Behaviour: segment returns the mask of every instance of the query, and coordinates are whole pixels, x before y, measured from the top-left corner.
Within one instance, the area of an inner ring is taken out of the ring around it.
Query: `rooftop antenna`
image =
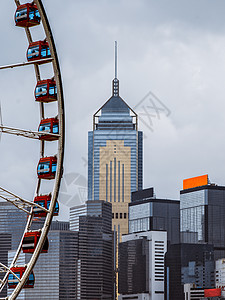
[[[115,41],[115,78],[113,80],[113,96],[118,97],[119,95],[119,80],[117,78],[117,41]]]
[[[115,77],[117,80],[117,41],[115,41]]]

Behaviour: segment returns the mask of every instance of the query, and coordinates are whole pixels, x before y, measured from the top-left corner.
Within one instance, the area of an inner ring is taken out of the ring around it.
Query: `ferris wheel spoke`
[[[0,273],[8,273],[6,275],[10,274],[9,273],[13,274],[13,277],[14,275],[17,279],[17,280],[21,281],[21,280],[11,269],[4,265],[5,264],[0,263]],[[4,280],[0,280],[1,282]]]
[[[49,213],[49,210],[38,204],[24,199],[12,193],[1,187],[0,188],[0,198],[1,198],[11,203],[17,207],[19,209],[25,212],[30,215],[32,214],[32,208],[38,208],[45,212]],[[27,209],[30,208],[30,210]]]
[[[18,67],[32,65],[40,65],[52,62],[53,60],[53,58],[49,57],[51,58],[44,58],[33,61],[24,62],[20,63],[11,64],[11,65],[0,66],[0,70],[13,68]]]
[[[1,133],[5,133],[14,135],[21,136],[28,138],[34,139],[38,139],[38,140],[45,136],[50,139],[57,139],[61,136],[58,134],[56,134],[43,131],[42,132],[27,130],[10,127],[5,126],[1,125],[0,126],[0,131]]]
[[[1,284],[0,288],[0,292],[2,291],[8,279],[8,277],[10,273],[20,282],[21,282],[21,279],[8,267],[1,263],[0,264],[0,273],[5,273],[5,275],[3,279],[0,279],[0,284]],[[6,300],[10,298],[7,297],[5,298],[0,298],[0,300]]]

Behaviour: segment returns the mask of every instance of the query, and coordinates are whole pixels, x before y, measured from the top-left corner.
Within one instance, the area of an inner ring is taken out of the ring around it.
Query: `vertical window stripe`
[[[110,202],[112,202],[112,161],[110,161]]]
[[[114,158],[114,202],[116,202],[116,173],[117,175],[116,171],[117,167],[116,169],[116,158]]]
[[[106,164],[106,200],[108,203],[108,164]]]
[[[124,202],[124,164],[122,164],[122,202]]]
[[[120,161],[118,161],[118,202],[120,202]]]

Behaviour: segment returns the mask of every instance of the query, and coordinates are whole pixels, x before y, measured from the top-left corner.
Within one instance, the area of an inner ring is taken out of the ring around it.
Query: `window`
[[[120,219],[124,218],[123,217],[123,214],[121,212],[120,214]]]
[[[116,219],[118,219],[118,213],[116,213]]]
[[[124,219],[128,218],[127,217],[127,214],[125,212],[124,214]]]
[[[112,213],[112,217],[114,220],[114,213]]]
[[[36,90],[35,91],[35,97],[38,98],[36,97],[46,96],[47,94],[47,85],[45,84],[46,85],[41,85],[37,86]]]
[[[56,172],[57,164],[56,163],[52,163],[52,171],[53,173]]]
[[[16,18],[15,16],[16,22],[20,21],[27,20],[27,8],[25,8],[18,10],[16,13]]]
[[[34,20],[35,12],[35,11],[30,9],[29,15],[29,19],[32,20]]]
[[[56,86],[54,85],[50,85],[49,88],[49,95],[54,96],[56,96]]]
[[[51,124],[49,123],[45,123],[47,124],[41,124],[39,128],[39,132],[43,131],[48,132],[52,131],[51,130]]]
[[[27,56],[28,60],[34,58],[38,58],[39,56],[39,44],[38,46],[34,46],[29,48],[27,54]]]
[[[58,134],[59,132],[58,124],[54,124],[53,127],[53,132],[54,134]]]
[[[46,162],[47,163],[40,163],[38,167],[38,174],[47,173],[50,171],[50,163]]]

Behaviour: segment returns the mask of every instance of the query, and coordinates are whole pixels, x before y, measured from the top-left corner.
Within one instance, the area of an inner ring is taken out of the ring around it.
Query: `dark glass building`
[[[158,230],[167,231],[167,235],[168,243],[175,244],[180,242],[179,235],[180,237],[180,201],[164,199],[159,199],[154,196],[154,192],[153,188],[150,188],[132,193],[132,201],[129,205],[129,233],[133,233],[146,231],[150,231]]]
[[[199,186],[187,189],[181,190],[180,193],[181,219],[181,242],[186,243],[204,243],[213,244],[215,259],[224,258],[225,256],[225,217],[224,219],[225,211],[225,186],[218,186],[214,184],[209,184],[207,185]]]
[[[175,244],[170,246],[165,257],[165,300],[184,300],[184,284],[189,283],[194,283],[196,287],[201,288],[210,288],[214,287],[214,254],[213,245],[205,244]]]
[[[0,262],[6,266],[8,266],[8,251],[11,250],[11,235],[9,234],[4,233],[0,233]],[[7,288],[6,285],[0,293],[0,297],[2,297],[2,298],[7,296]],[[0,273],[0,279],[3,279],[5,274],[6,273]]]
[[[46,300],[77,299],[77,283],[78,261],[78,232],[73,232],[68,230],[69,224],[68,222],[63,222],[57,221],[52,223],[51,228],[48,234],[49,246],[48,253],[41,253],[34,268],[35,281],[34,288],[30,289],[23,289],[18,299]],[[29,262],[30,258],[30,254],[21,253],[19,257],[18,264],[23,265]],[[9,251],[9,264],[15,255],[15,251]],[[8,292],[10,296],[11,291],[9,288]]]
[[[132,240],[125,242],[119,244],[119,292],[122,294],[130,294],[147,293],[149,292],[148,273],[149,249],[149,244],[146,238],[142,238],[138,240]]]
[[[17,249],[23,234],[27,219],[27,214],[21,210],[20,210],[14,206],[14,205],[9,202],[0,202],[0,233],[4,233],[9,234],[11,235],[11,239],[10,246],[12,250]]]
[[[8,266],[8,251],[13,249],[17,249],[23,234],[26,222],[27,214],[21,210],[17,209],[14,205],[8,202],[0,202],[0,262],[7,266]],[[3,290],[0,294],[0,297],[5,297],[8,291],[5,286]],[[4,273],[0,274],[0,279],[5,275]]]
[[[114,241],[112,229],[112,208],[111,204],[104,201],[94,200],[88,201],[81,207],[81,206],[71,208],[71,228],[76,229],[79,224],[79,242],[78,265],[78,270],[77,277],[78,275],[77,288],[77,299],[84,300],[102,299],[107,300],[112,300],[114,293]]]

